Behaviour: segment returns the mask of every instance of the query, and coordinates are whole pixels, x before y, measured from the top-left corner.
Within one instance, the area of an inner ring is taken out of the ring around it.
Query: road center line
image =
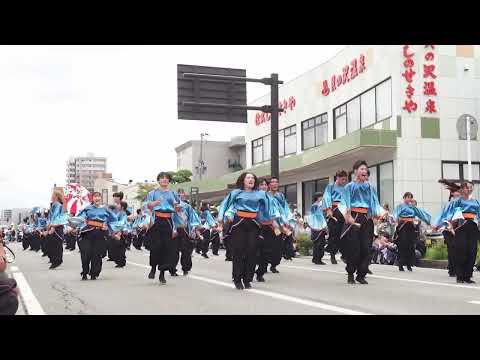
[[[371,315],[371,314],[353,310],[336,306],[300,298],[264,290],[251,289],[245,291],[269,297],[299,304],[317,308],[324,310],[338,313],[346,315]],[[233,284],[213,279],[195,275],[189,275],[188,278],[190,278],[201,281],[229,288],[233,288]],[[148,269],[152,267],[142,264],[135,263],[128,261],[126,262],[132,265],[142,267]]]
[[[398,281],[409,282],[424,284],[431,285],[444,286],[458,288],[464,288],[469,289],[480,290],[480,287],[476,286],[460,285],[445,283],[429,281],[403,278],[392,277],[379,275],[368,275],[367,278],[375,278]],[[323,272],[337,273],[338,274],[346,275],[346,272],[342,272],[333,270],[319,269],[307,267],[288,265],[282,265],[282,267],[296,269]]]
[[[40,304],[35,296],[26,279],[23,274],[24,273],[18,272],[14,272],[13,276],[17,283],[17,285],[20,291],[20,297],[24,305],[25,311],[28,315],[46,315]]]

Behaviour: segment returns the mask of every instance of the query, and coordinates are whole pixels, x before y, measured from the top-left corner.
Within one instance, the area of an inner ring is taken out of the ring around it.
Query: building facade
[[[228,141],[207,141],[203,140],[203,145],[200,140],[191,140],[175,148],[177,155],[177,170],[184,169],[190,170],[193,174],[192,178],[195,180],[202,178],[214,178],[246,168],[246,158],[245,137],[235,137]],[[203,161],[203,167],[200,163],[201,158]]]
[[[86,188],[90,191],[93,191],[95,180],[100,174],[103,177],[111,177],[111,174],[106,173],[107,161],[106,157],[97,157],[90,153],[83,157],[77,157],[71,158],[67,161],[66,174],[66,183],[78,183]]]
[[[137,200],[136,198],[140,184],[131,182],[128,184],[124,184],[117,182],[112,179],[102,178],[100,177],[95,180],[94,187],[94,191],[99,191],[102,195],[102,200],[104,204],[113,204],[113,194],[117,192],[123,192],[124,196],[123,200],[127,202],[128,206],[135,210],[142,206],[142,202]]]
[[[370,181],[377,189],[380,201],[392,207],[400,203],[405,192],[412,192],[419,206],[436,215],[442,204],[448,200],[448,193],[437,181],[442,178],[459,182],[468,178],[466,128],[465,115],[469,115],[471,127],[472,180],[480,185],[480,149],[478,138],[478,121],[480,114],[480,45],[357,45],[346,47],[333,58],[280,87],[279,92],[280,107],[285,110],[279,118],[280,183],[288,201],[304,214],[308,214],[313,194],[324,189],[327,184],[333,181],[335,172],[341,168],[351,172],[353,163],[360,158],[366,160],[370,167]],[[246,168],[259,176],[270,176],[270,119],[268,114],[249,112],[246,134]],[[201,198],[213,201],[220,200],[229,190],[240,171],[215,179],[183,185],[199,188]],[[258,107],[270,102],[270,93],[248,104]],[[480,186],[476,185],[475,196],[480,197]]]

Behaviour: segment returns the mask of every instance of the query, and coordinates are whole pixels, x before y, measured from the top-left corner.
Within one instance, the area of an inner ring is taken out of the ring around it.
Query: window
[[[295,184],[291,184],[287,185],[279,186],[279,191],[283,193],[286,199],[288,204],[293,206],[296,207],[297,199],[297,185]]]
[[[389,78],[381,83],[334,109],[334,137],[335,139],[362,128],[364,128],[389,118],[392,116],[392,106],[391,79]]]
[[[252,141],[252,160],[253,164],[261,163],[267,161],[271,159],[271,138],[270,134],[260,138]],[[278,142],[279,146],[279,157],[291,154],[296,153],[296,124],[287,128],[283,129],[279,131],[279,138]]]
[[[456,182],[460,182],[468,180],[468,162],[462,161],[442,161],[442,176],[444,179]],[[480,163],[476,162],[472,162],[472,181],[480,183]]]
[[[346,109],[346,105],[344,105],[339,107],[334,110],[335,128],[335,138],[338,138],[343,136],[347,133],[346,124],[346,116],[347,118]]]
[[[118,185],[112,185],[112,192],[118,192]]]
[[[458,183],[468,180],[468,162],[462,161],[442,161],[442,178]],[[475,185],[473,193],[474,198],[479,199],[480,197],[480,162],[472,162],[472,180]]]
[[[302,183],[303,193],[302,202],[303,206],[302,213],[305,215],[309,215],[312,202],[313,195],[318,192],[324,192],[325,189],[329,182],[328,178],[321,178],[323,179],[318,179],[310,181],[304,182]]]
[[[376,189],[378,198],[381,205],[388,203],[391,209],[393,209],[394,189],[394,184],[393,163],[392,161],[380,164],[369,167],[370,172],[369,183],[373,185]]]
[[[376,118],[375,95],[375,89],[372,89],[361,95],[360,100],[361,98],[361,113],[362,127],[366,127],[376,122]]]
[[[326,143],[328,138],[328,118],[326,113],[325,113],[311,119],[306,120],[302,122],[302,130],[303,134],[302,136],[303,142],[302,149],[304,150],[318,146]]]
[[[252,141],[252,156],[253,164],[255,164],[263,162],[263,138],[261,138],[256,140]]]
[[[391,117],[392,96],[391,89],[391,81],[385,81],[376,87],[376,109],[377,121],[381,121]]]

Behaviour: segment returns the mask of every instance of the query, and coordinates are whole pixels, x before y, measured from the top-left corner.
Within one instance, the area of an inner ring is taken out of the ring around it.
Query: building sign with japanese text
[[[423,94],[428,97],[428,99],[425,104],[425,113],[429,113],[431,114],[437,112],[436,105],[436,99],[437,93],[435,85],[435,80],[437,77],[435,73],[436,71],[436,66],[434,62],[435,58],[435,52],[434,54],[435,46],[433,45],[425,45],[425,51],[423,69],[424,88]]]
[[[341,74],[335,74],[331,76],[329,80],[323,80],[322,85],[322,95],[327,96],[341,86],[347,84],[351,80],[355,79],[358,75],[363,73],[366,70],[365,55],[361,53],[358,59],[353,59],[350,64],[343,66]]]
[[[284,110],[283,112],[279,112],[279,117],[286,113],[286,112],[293,111],[296,106],[296,100],[294,96],[291,96],[287,99],[285,99],[279,102],[278,106],[279,108]],[[262,123],[269,122],[271,119],[271,115],[270,113],[258,112],[255,116],[255,124],[258,126],[262,124]]]
[[[410,45],[403,45],[403,66],[405,70],[402,75],[405,79],[407,83],[406,92],[405,90],[406,98],[404,104],[402,108],[409,113],[415,112],[418,108],[418,104],[413,100],[415,89],[413,86],[414,77],[416,73],[413,69],[415,63],[413,58],[415,53],[410,50]]]

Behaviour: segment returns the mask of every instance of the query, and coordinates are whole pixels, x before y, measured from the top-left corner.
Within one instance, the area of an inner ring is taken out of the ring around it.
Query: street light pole
[[[468,179],[471,183],[472,179],[472,172],[471,153],[471,147],[470,128],[470,117],[468,116],[466,116],[466,122],[467,142],[467,150],[468,170]]]

